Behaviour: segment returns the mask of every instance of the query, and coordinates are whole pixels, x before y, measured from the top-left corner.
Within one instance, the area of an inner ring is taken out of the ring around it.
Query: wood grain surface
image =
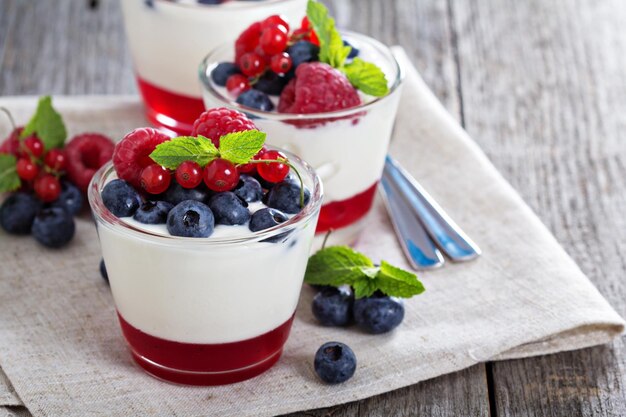
[[[530,0],[524,1],[472,0],[328,0],[340,26],[371,35],[386,43],[402,45],[438,97],[465,128],[555,235],[559,241],[622,316],[626,316],[626,134],[626,62],[626,2],[622,0]],[[613,345],[529,359],[484,364],[376,397],[336,407],[291,415],[319,416],[626,416],[626,349],[622,338]],[[87,6],[91,2],[75,0],[0,0],[0,95],[43,94],[100,94],[137,92],[117,0],[100,0],[96,9]],[[26,409],[11,407],[0,411],[28,416]]]

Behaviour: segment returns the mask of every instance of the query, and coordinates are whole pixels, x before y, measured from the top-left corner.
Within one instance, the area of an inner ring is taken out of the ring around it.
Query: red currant
[[[318,37],[315,31],[311,29],[309,37],[310,42],[315,45],[318,46],[320,46],[320,42]]]
[[[271,64],[270,64],[272,71],[280,75],[287,73],[291,68],[292,64],[292,60],[290,56],[285,52],[272,56],[271,60]]]
[[[171,181],[171,173],[165,168],[157,164],[151,164],[144,168],[141,173],[140,179],[142,188],[151,194],[160,194],[167,190]]]
[[[55,201],[59,197],[61,190],[61,186],[59,180],[54,176],[50,174],[45,174],[35,180],[34,187],[35,192],[39,199],[45,202],[50,202]]]
[[[288,39],[287,35],[280,29],[275,26],[274,27],[266,28],[262,33],[260,40],[260,45],[263,50],[269,55],[274,55],[284,51],[287,45]]]
[[[282,30],[287,35],[289,31],[289,25],[283,17],[279,15],[272,15],[265,19],[261,23],[261,28],[266,29],[272,27],[277,27]]]
[[[301,29],[309,29],[310,27],[310,22],[307,16],[304,16],[301,22]]]
[[[17,162],[16,169],[18,176],[22,179],[26,181],[30,181],[36,178],[39,172],[39,167],[28,158],[20,158]]]
[[[248,163],[250,164],[245,164],[237,166],[237,169],[240,174],[247,174],[252,175],[256,169],[255,164],[254,164]]]
[[[214,160],[205,167],[204,174],[204,181],[208,188],[214,191],[220,192],[232,190],[236,187],[239,181],[239,174],[234,164],[227,160],[219,158]]]
[[[274,163],[261,163],[257,164],[257,170],[260,176],[267,181],[273,183],[277,183],[283,181],[289,172],[290,168],[287,164],[280,162]],[[286,159],[285,155],[277,151],[271,150],[265,152],[258,157],[258,159],[267,160],[274,160],[281,158]]]
[[[176,169],[175,173],[175,177],[178,183],[184,188],[191,189],[197,187],[201,183],[203,178],[203,174],[202,169],[199,164],[193,161],[185,161]]]
[[[242,93],[250,89],[251,87],[249,81],[247,77],[241,74],[232,74],[227,80],[226,85],[227,91],[235,96],[239,96]]]
[[[56,172],[63,171],[66,165],[66,158],[65,154],[62,150],[56,149],[51,149],[44,157],[44,164],[51,169]]]
[[[265,69],[265,63],[261,56],[257,54],[252,52],[253,53],[247,53],[242,56],[239,61],[239,65],[242,72],[246,75],[252,77],[256,77],[262,75]]]
[[[43,143],[40,139],[35,136],[29,136],[24,140],[23,144],[25,151],[27,155],[31,155],[36,158],[38,158],[42,156],[44,152],[44,147]]]

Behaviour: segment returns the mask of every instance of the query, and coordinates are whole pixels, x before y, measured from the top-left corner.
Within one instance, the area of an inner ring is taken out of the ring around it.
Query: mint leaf
[[[266,138],[266,134],[257,130],[249,130],[240,132],[232,133],[225,135],[220,138],[220,143],[219,152],[221,157],[230,161],[235,164],[243,164],[247,163],[261,150]]]
[[[313,0],[309,0],[307,4],[307,16],[320,42],[320,48],[319,59],[335,68],[342,68],[352,48],[344,45],[341,36],[336,28],[334,19],[330,17],[328,9],[321,3]]]
[[[380,270],[377,275],[376,279],[379,290],[386,294],[398,297],[408,298],[420,294],[425,291],[423,284],[418,280],[415,274],[396,267],[390,264],[385,261],[381,261]]]
[[[385,96],[389,90],[386,77],[384,73],[379,67],[372,63],[364,61],[357,57],[349,64],[345,66],[342,70],[352,85],[366,94],[378,97]]]
[[[15,156],[6,154],[0,154],[0,192],[8,192],[13,191],[19,188],[21,184],[20,179],[16,171],[16,166],[17,160]]]
[[[150,155],[151,159],[158,164],[168,169],[176,169],[183,161],[193,161],[197,163],[201,166],[205,166],[212,160],[219,156],[219,152],[211,140],[202,136],[195,137],[187,136],[180,136],[159,144]]]
[[[363,255],[346,246],[333,246],[321,250],[310,257],[305,274],[305,282],[312,284],[338,286],[346,284],[353,284],[364,279],[369,279],[368,274],[372,275],[372,268],[376,274],[376,269],[370,259]]]
[[[354,283],[352,286],[354,290],[354,294],[355,298],[360,299],[358,298],[368,297],[374,294],[378,288],[378,283],[376,278],[372,279],[362,279]]]
[[[67,134],[66,128],[60,115],[52,106],[52,100],[50,96],[43,96],[40,99],[35,113],[23,130],[20,137],[23,139],[35,133],[43,143],[46,150],[63,147]]]

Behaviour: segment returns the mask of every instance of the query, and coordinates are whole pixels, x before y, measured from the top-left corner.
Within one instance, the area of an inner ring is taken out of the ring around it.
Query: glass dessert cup
[[[234,108],[249,115],[260,130],[268,133],[268,143],[288,150],[308,161],[323,179],[325,196],[317,228],[318,237],[315,246],[319,247],[325,233],[330,230],[329,244],[353,244],[365,226],[367,215],[372,207],[378,182],[381,177],[400,97],[403,74],[390,49],[372,38],[351,32],[342,32],[342,37],[361,51],[361,57],[379,66],[384,72],[388,80],[389,92],[385,97],[367,97],[361,105],[341,111],[311,114],[289,114],[256,110],[237,104],[224,88],[216,85],[209,76],[217,64],[224,61],[233,62],[234,48],[231,43],[220,46],[209,54],[200,65],[199,74],[202,83],[204,102],[207,108],[222,106]]]
[[[219,385],[237,382],[259,375],[278,361],[291,328],[313,239],[323,194],[321,182],[311,167],[293,155],[287,155],[303,176],[304,185],[311,191],[310,200],[301,212],[276,227],[235,237],[203,238],[185,238],[159,234],[133,227],[108,211],[102,201],[101,192],[105,185],[117,177],[111,162],[100,169],[93,178],[88,191],[89,200],[94,216],[121,328],[136,363],[153,376],[171,382],[193,385]]]
[[[145,104],[148,119],[157,126],[176,134],[190,134],[194,120],[204,111],[197,75],[197,66],[208,51],[225,41],[234,41],[241,32],[254,22],[275,14],[284,15],[291,22],[298,24],[305,13],[307,0],[230,1],[215,5],[164,0],[121,0],[127,36],[134,64],[138,85]]]

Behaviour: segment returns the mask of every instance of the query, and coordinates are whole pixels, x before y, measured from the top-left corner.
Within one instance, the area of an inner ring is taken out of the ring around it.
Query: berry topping
[[[278,74],[282,75],[287,73],[291,69],[292,65],[292,59],[287,53],[283,52],[272,56],[270,63],[270,67],[272,71]]]
[[[340,383],[349,379],[354,375],[356,368],[356,357],[353,351],[345,344],[338,342],[329,342],[322,345],[316,353],[314,361],[314,368],[319,377],[325,382],[331,384]]]
[[[146,224],[162,224],[166,223],[168,213],[173,209],[174,205],[164,201],[146,201],[138,208],[133,217],[138,222]]]
[[[236,102],[244,106],[245,106],[263,111],[271,111],[274,109],[274,105],[266,94],[258,90],[254,89],[255,90],[249,90],[244,92],[237,97]]]
[[[259,182],[254,178],[248,175],[240,175],[240,180],[235,190],[234,189],[234,194],[242,200],[249,203],[254,202],[260,201],[263,196],[263,191],[261,186]]]
[[[16,167],[16,171],[18,175],[22,180],[26,181],[30,181],[36,178],[39,172],[39,167],[33,162],[28,158],[20,158],[17,162]]]
[[[369,333],[375,334],[379,334],[391,331],[401,323],[404,317],[404,307],[402,301],[396,298],[387,296],[379,292],[377,292],[370,297],[361,298],[356,300],[354,304],[354,317],[357,324],[361,329]]]
[[[350,59],[352,59],[358,56],[360,52],[359,50],[347,41],[345,40],[343,40],[343,42],[344,46],[348,46],[351,47],[351,50],[347,58]]]
[[[108,273],[106,267],[104,260],[105,259],[101,259],[99,267],[100,273],[103,279],[108,283],[109,281]]]
[[[233,225],[240,225],[244,224],[250,220],[250,213],[246,206],[248,205],[241,200],[232,192],[225,192],[214,195],[210,200],[209,205],[215,217],[216,224]]]
[[[75,232],[75,225],[72,215],[62,208],[58,207],[50,207],[42,210],[35,217],[32,227],[32,234],[39,243],[50,248],[58,248],[63,246],[69,242],[73,237]]]
[[[263,30],[274,27],[279,27],[286,35],[289,31],[290,27],[286,20],[282,16],[278,15],[272,15],[265,19],[261,23],[261,29]]]
[[[164,200],[175,205],[187,200],[193,200],[204,203],[208,202],[209,196],[209,191],[203,186],[191,189],[184,188],[180,183],[173,182],[164,195]]]
[[[141,202],[141,198],[134,188],[127,182],[121,179],[115,179],[107,184],[104,188],[101,195],[104,204],[111,213],[118,217],[127,217],[132,216],[139,207]]]
[[[4,201],[0,207],[0,225],[7,233],[14,234],[29,234],[36,214],[41,206],[41,202],[32,195],[20,192],[12,194]]]
[[[222,86],[226,86],[227,81],[232,75],[241,73],[238,67],[235,63],[227,62],[221,62],[215,67],[211,73],[211,78],[217,85]]]
[[[239,181],[239,174],[234,164],[226,159],[219,158],[210,162],[204,169],[204,182],[209,189],[219,192],[228,191],[234,189],[237,185]]]
[[[227,91],[234,96],[237,96],[251,88],[248,78],[246,76],[239,74],[235,74],[228,78],[226,85]]]
[[[16,155],[19,153],[20,145],[20,141],[19,137],[24,127],[20,127],[13,130],[8,137],[4,140],[0,146],[0,153],[4,153],[9,154]]]
[[[235,62],[239,62],[240,57],[249,52],[253,52],[259,44],[259,40],[261,36],[263,28],[260,22],[255,22],[240,34],[235,43],[235,51],[236,57]]]
[[[191,200],[182,202],[174,207],[169,213],[167,219],[167,228],[170,234],[174,236],[202,238],[209,237],[213,232],[215,223],[214,216],[210,208],[206,205],[197,201]]]
[[[61,207],[68,211],[71,215],[75,215],[79,213],[82,208],[83,202],[83,198],[82,194],[78,188],[68,181],[61,181],[61,192],[58,199],[51,205]]]
[[[141,173],[141,187],[147,192],[151,194],[161,194],[167,190],[171,182],[171,174],[168,170],[157,164],[151,164],[144,168]]]
[[[327,64],[318,62],[314,63],[303,63],[296,68],[296,78],[289,82],[281,94],[278,110],[283,113],[302,113],[306,114],[330,112],[357,106],[361,103],[357,90],[352,86],[348,80],[341,72]]]
[[[313,62],[318,60],[320,48],[308,41],[299,41],[287,48],[287,54],[291,57],[293,69],[297,68],[300,64],[305,63]]]
[[[113,154],[113,162],[117,173],[120,178],[128,182],[134,187],[139,188],[141,184],[141,173],[144,168],[154,163],[149,156],[158,145],[169,140],[169,137],[163,133],[153,128],[141,128],[133,130],[129,133],[116,145]]]
[[[250,219],[249,228],[252,232],[256,232],[274,227],[288,220],[288,217],[283,213],[278,210],[270,208],[264,208],[255,212]]]
[[[65,147],[66,165],[67,176],[82,192],[86,192],[92,177],[99,168],[111,159],[115,145],[110,139],[103,135],[95,133],[85,133],[74,137]]]
[[[53,149],[46,153],[44,160],[44,164],[48,167],[55,172],[60,172],[65,170],[66,164],[66,158],[65,154],[62,150],[58,149]]]
[[[40,139],[35,136],[29,136],[22,142],[23,154],[34,157],[34,158],[38,158],[42,156],[44,152],[44,144]]]
[[[215,108],[205,111],[194,123],[191,135],[196,136],[201,135],[212,140],[215,146],[219,148],[219,141],[220,137],[230,133],[238,132],[256,129],[256,125],[242,113],[237,111],[222,107],[223,108]]]
[[[288,37],[284,30],[281,26],[271,26],[273,27],[268,27],[263,30],[259,43],[266,55],[271,55],[278,54],[284,51],[287,45]]]
[[[175,174],[176,181],[184,188],[190,189],[195,188],[202,182],[203,176],[203,171],[199,164],[193,161],[185,161],[176,169]]]
[[[56,200],[59,196],[61,192],[61,185],[58,178],[50,174],[45,174],[35,180],[34,186],[34,190],[39,199],[45,202],[51,202]]]
[[[354,295],[349,287],[343,286],[338,288],[334,287],[328,287],[323,289],[313,298],[312,309],[313,314],[322,325],[327,326],[346,326],[350,324],[352,320],[352,312],[354,300]]]
[[[250,77],[257,77],[261,75],[265,70],[266,64],[262,57],[258,54],[253,52],[243,54],[238,60],[238,63],[242,73]]]
[[[272,95],[279,96],[281,93],[287,82],[286,78],[279,76],[273,72],[266,72],[253,86],[254,89],[261,91],[267,94]]]
[[[300,185],[292,182],[284,181],[273,186],[267,195],[267,205],[272,208],[275,208],[289,214],[295,214],[301,211],[302,208],[300,204]],[[310,193],[307,188],[304,191],[304,204],[306,205],[310,198]]]
[[[257,169],[258,174],[264,179],[269,182],[276,183],[283,181],[286,177],[290,170],[289,166],[287,164],[280,162],[274,163],[264,163],[258,164]],[[278,158],[282,158],[286,159],[286,156],[279,152],[274,150],[270,150],[261,154],[257,159],[266,160],[277,160]]]

